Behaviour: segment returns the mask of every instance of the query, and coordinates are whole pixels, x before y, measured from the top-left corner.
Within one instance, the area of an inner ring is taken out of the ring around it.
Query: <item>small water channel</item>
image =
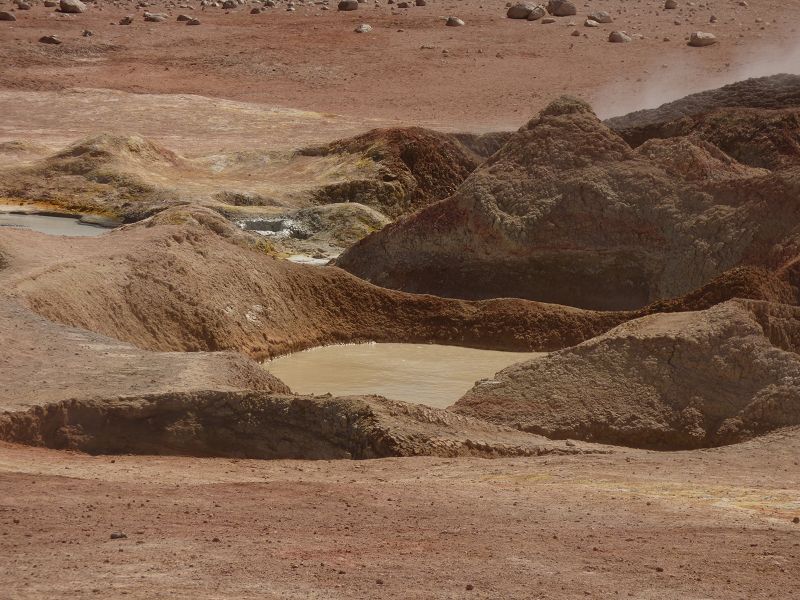
[[[479,379],[490,378],[498,371],[512,364],[530,359],[542,353],[506,352],[437,345],[390,343],[371,343],[320,347],[280,357],[265,363],[265,367],[297,393],[308,394],[358,395],[377,394],[388,398],[443,408],[454,403]]]

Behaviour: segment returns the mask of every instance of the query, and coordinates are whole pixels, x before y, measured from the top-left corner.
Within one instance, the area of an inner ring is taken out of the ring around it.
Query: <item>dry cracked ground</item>
[[[477,2],[363,3],[346,12],[327,2],[34,2],[0,3],[0,216],[71,217],[106,228],[101,236],[71,237],[0,225],[0,599],[87,598],[483,598],[794,599],[800,587],[800,86],[796,6],[769,0],[686,2],[604,0],[511,8],[529,19],[507,18],[508,7]],[[538,352],[476,384],[446,410],[380,397],[297,394],[261,364],[266,359],[318,346],[369,341]],[[715,34],[716,43],[702,48],[686,44],[695,30]],[[608,42],[611,31],[625,31],[629,42]],[[460,17],[466,25],[446,27],[447,16]]]

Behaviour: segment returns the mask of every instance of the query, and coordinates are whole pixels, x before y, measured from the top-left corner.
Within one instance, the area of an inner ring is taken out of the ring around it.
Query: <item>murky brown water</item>
[[[450,346],[384,343],[332,346],[317,348],[281,357],[265,363],[265,367],[297,393],[347,395],[378,394],[392,399],[424,404],[435,407],[445,407],[454,403],[479,379],[490,378],[498,371],[514,363],[527,360],[541,354],[479,350]]]
[[[50,235],[69,236],[76,237],[101,235],[109,230],[105,228],[81,223],[76,218],[21,214],[0,213],[0,227],[16,227],[29,229]]]

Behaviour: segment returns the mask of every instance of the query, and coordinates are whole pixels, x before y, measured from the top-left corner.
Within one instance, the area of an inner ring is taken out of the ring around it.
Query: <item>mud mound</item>
[[[475,171],[451,197],[396,222],[358,242],[339,257],[335,264],[376,284],[395,289],[464,298],[517,297],[593,309],[635,309],[660,300],[683,296],[738,265],[776,270],[798,255],[800,171],[789,169],[775,173],[741,164],[714,145],[693,137],[651,143],[636,150],[598,120],[586,103],[565,97],[551,104]]]
[[[779,109],[793,107],[800,107],[800,75],[779,74],[765,77],[748,79],[718,88],[690,95],[676,101],[665,104],[655,109],[637,111],[623,116],[606,119],[606,124],[626,137],[632,136],[634,130],[640,130],[674,121],[687,116],[699,115],[721,108],[734,107],[772,109]]]
[[[417,127],[404,128],[378,129],[353,138],[337,141],[323,147],[301,150],[302,154],[313,155],[350,154],[374,162],[378,166],[379,180],[352,181],[323,188],[316,194],[317,201],[323,203],[349,201],[368,205],[394,218],[449,196],[477,166],[482,157],[453,136]],[[472,148],[489,153],[503,134],[483,138],[476,136],[462,136],[470,141]]]
[[[718,181],[766,175],[767,170],[749,167],[739,162],[708,141],[683,137],[665,139],[655,139],[647,141],[637,148],[637,153],[659,165],[671,176],[678,177],[685,181]]]
[[[167,149],[139,136],[116,136],[103,134],[83,140],[51,156],[24,167],[7,171],[0,178],[0,193],[9,197],[50,202],[71,210],[122,215],[131,220],[143,218],[178,201],[180,194],[159,178],[159,172],[172,172],[186,167],[184,161]]]
[[[704,311],[651,316],[631,321],[583,344],[504,369],[492,380],[480,382],[452,408],[456,411],[555,438],[573,438],[652,449],[683,449],[730,444],[785,426],[800,424],[800,357],[797,353],[800,330],[800,308],[750,301],[731,301]]]
[[[789,168],[800,165],[800,109],[767,110],[740,108],[726,108],[641,129],[632,130],[624,133],[626,140],[636,147],[653,138],[671,138],[689,135],[692,139],[710,142],[741,163],[757,168],[778,169]]]
[[[532,455],[553,452],[601,451],[597,449],[571,447],[440,410],[408,405],[377,398],[292,397],[288,388],[258,364],[235,352],[149,352],[101,335],[52,323],[4,296],[0,300],[0,436],[0,440],[96,453],[160,453],[265,458],[363,458],[431,454],[445,456]]]
[[[307,397],[268,394],[261,392],[199,391],[101,400],[74,400],[35,408],[25,412],[0,414],[0,440],[101,454],[178,454],[198,456],[229,456],[266,459],[362,459],[401,456],[532,456],[551,453],[572,454],[606,452],[610,450],[588,445],[580,449],[442,410],[390,401],[379,397]]]
[[[795,305],[800,304],[800,290],[798,286],[799,278],[786,272],[778,273],[755,267],[736,267],[719,275],[703,286],[681,297],[669,300],[655,302],[647,306],[642,312],[648,314],[664,312],[694,311],[707,309],[715,305],[735,298],[766,301],[773,303]]]
[[[64,171],[69,173],[95,176],[110,164],[119,163],[124,165],[175,166],[181,162],[178,156],[169,150],[138,135],[124,136],[102,134],[74,144],[56,154],[47,161],[54,171]]]
[[[43,271],[19,276],[9,292],[21,297],[38,313],[56,321],[94,331],[153,350],[178,350],[189,351],[235,349],[259,358],[323,344],[363,341],[426,342],[512,350],[546,350],[565,347],[607,330],[625,320],[630,315],[593,312],[518,300],[469,302],[406,294],[378,288],[335,268],[310,267],[276,259],[249,245],[250,235],[206,209],[176,209],[162,212],[154,218],[90,240],[39,239],[38,252],[47,252]],[[23,264],[32,250],[22,240],[23,232],[7,232],[0,240],[0,246]]]

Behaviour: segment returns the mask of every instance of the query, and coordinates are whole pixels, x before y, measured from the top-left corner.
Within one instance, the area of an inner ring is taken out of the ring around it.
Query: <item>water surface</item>
[[[530,359],[542,353],[527,353],[480,350],[450,346],[388,343],[371,343],[321,347],[280,357],[265,363],[265,367],[297,393],[310,394],[356,395],[377,394],[392,399],[424,404],[435,407],[445,407],[454,403],[479,379],[490,378],[498,371],[514,363]]]
[[[93,225],[82,223],[76,218],[38,215],[32,214],[15,214],[0,212],[0,227],[13,227],[29,229],[51,235],[76,237],[85,236],[96,236],[104,234],[109,229]]]

